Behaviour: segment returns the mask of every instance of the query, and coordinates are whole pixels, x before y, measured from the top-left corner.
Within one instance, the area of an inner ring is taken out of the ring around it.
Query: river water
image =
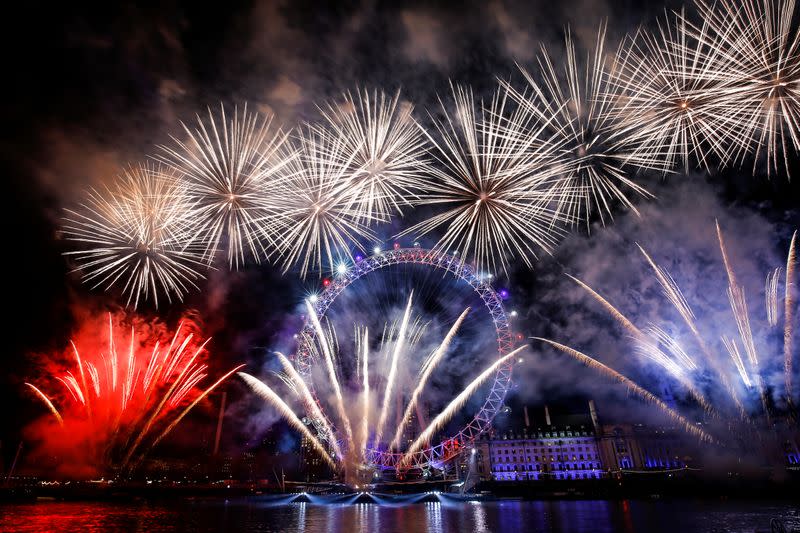
[[[237,501],[192,501],[163,503],[45,502],[0,505],[0,532],[67,531],[85,532],[128,531],[154,532],[171,531],[343,532],[347,533],[378,532],[383,533],[424,531],[429,532],[556,532],[567,533],[588,532],[709,533],[770,531],[770,519],[777,518],[800,531],[800,510],[796,504],[760,502],[656,501],[518,501],[421,503],[398,505],[355,504],[319,505],[308,503],[274,504],[257,498]]]

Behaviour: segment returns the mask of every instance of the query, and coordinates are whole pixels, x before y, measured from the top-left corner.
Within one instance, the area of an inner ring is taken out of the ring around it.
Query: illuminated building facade
[[[574,415],[563,417],[554,424],[545,405],[543,423],[533,425],[526,406],[524,410],[525,426],[519,430],[510,430],[479,440],[475,445],[478,476],[483,480],[506,481],[562,480],[592,480],[629,471],[654,471],[686,468],[692,457],[687,451],[686,441],[677,430],[628,424],[599,425],[593,401],[589,403],[589,415]]]

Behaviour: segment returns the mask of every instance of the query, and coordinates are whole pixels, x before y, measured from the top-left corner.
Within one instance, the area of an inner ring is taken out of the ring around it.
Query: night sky
[[[112,3],[98,9],[65,4],[58,7],[30,5],[4,22],[4,88],[1,155],[5,184],[5,316],[0,372],[2,456],[8,462],[24,426],[42,410],[22,389],[22,381],[36,375],[36,355],[64,348],[76,318],[85,311],[102,312],[124,303],[113,294],[89,291],[62,255],[69,246],[57,237],[62,208],[75,205],[85,188],[113,180],[122,166],[145,160],[180,124],[208,106],[244,104],[273,113],[286,127],[319,118],[314,105],[359,87],[400,89],[424,124],[424,110],[436,106],[437,93],[447,97],[449,80],[471,85],[479,95],[489,95],[499,78],[520,79],[514,64],[532,65],[540,43],[560,51],[566,24],[571,26],[579,46],[592,44],[598,23],[607,18],[612,44],[640,25],[651,26],[664,9],[679,6],[679,2],[575,1],[416,3],[339,2],[335,7],[307,2],[229,2],[225,6],[167,2],[151,9]],[[621,306],[645,319],[656,312],[642,301],[654,287],[643,283],[648,274],[633,243],[640,242],[689,280],[689,294],[722,293],[725,276],[712,277],[691,269],[692,260],[707,266],[718,259],[712,224],[717,218],[728,233],[755,297],[763,287],[765,268],[782,264],[792,231],[800,226],[800,170],[794,153],[793,177],[752,175],[749,166],[712,172],[642,178],[657,200],[636,199],[642,217],[618,210],[614,222],[577,230],[549,257],[542,258],[533,269],[515,268],[509,280],[499,280],[513,292],[509,305],[521,313],[516,329],[527,335],[546,335],[617,359],[622,345],[603,313],[562,274],[571,271],[618,298]],[[297,322],[291,318],[307,288],[315,284],[269,266],[250,266],[235,274],[222,267],[184,304],[139,311],[173,323],[186,309],[197,310],[212,341],[216,371],[241,360],[260,368],[265,348]],[[518,376],[511,405],[552,403],[571,407],[610,388],[589,371],[536,347],[530,366]],[[379,231],[388,243],[396,229],[414,221],[413,215]],[[640,378],[653,384],[653,376],[642,371]]]

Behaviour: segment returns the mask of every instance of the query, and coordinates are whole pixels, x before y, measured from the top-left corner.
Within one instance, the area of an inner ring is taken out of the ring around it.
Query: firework
[[[286,403],[270,387],[251,375],[240,371],[238,374],[252,390],[278,410],[283,417],[311,443],[319,454],[331,467],[335,468],[336,464],[316,437],[308,429]]]
[[[334,364],[333,346],[322,327],[313,305],[307,299],[306,304],[309,316],[315,328],[319,345],[322,347],[322,351],[328,376],[336,397],[336,407],[341,421],[345,429],[348,443],[352,450],[353,438],[350,420],[346,412],[343,396]]]
[[[457,395],[428,425],[406,451],[404,457],[400,463],[401,467],[408,465],[408,458],[424,446],[433,436],[437,431],[441,430],[444,426],[463,406],[472,394],[488,379],[493,376],[497,369],[506,362],[511,360],[528,346],[522,346],[500,358],[484,370]]]
[[[716,418],[723,418],[726,414],[735,413],[727,419],[729,428],[742,427],[733,423],[739,420],[753,428],[758,419],[753,417],[753,410],[747,410],[730,376],[740,381],[747,393],[758,393],[764,422],[769,427],[772,423],[771,405],[781,408],[780,403],[770,396],[777,388],[769,380],[778,358],[763,347],[758,347],[754,333],[756,323],[752,320],[743,288],[736,276],[721,228],[717,223],[716,231],[722,261],[727,279],[727,297],[730,309],[732,332],[723,330],[719,339],[725,355],[720,356],[715,349],[715,343],[703,336],[694,312],[675,281],[666,269],[660,266],[639,246],[647,263],[652,269],[665,297],[679,314],[703,356],[699,359],[690,355],[691,350],[681,344],[662,327],[651,323],[643,332],[606,299],[582,282],[571,276],[620,323],[633,338],[638,352],[668,371],[669,375],[687,388],[693,398]],[[698,435],[696,428],[670,410],[651,393],[617,371],[576,350],[550,340],[539,339],[626,385],[644,399],[659,406],[687,429]],[[783,364],[786,375],[786,387],[785,406],[792,406],[791,376],[793,303],[789,302],[784,314]],[[774,327],[779,319],[777,300],[779,268],[766,277],[767,327]],[[704,387],[712,387],[717,382],[727,394],[730,405],[718,402],[712,405],[703,393]],[[795,232],[789,247],[786,270],[793,270],[786,278],[787,297],[791,297],[794,274]],[[725,325],[716,324],[715,329]]]
[[[64,427],[64,421],[62,417],[58,411],[53,404],[49,397],[42,392],[42,391],[32,384],[26,382],[25,385],[34,391],[37,396],[47,407],[56,419],[60,426]]]
[[[388,448],[390,450],[395,449],[399,443],[405,426],[417,404],[418,399],[424,390],[428,381],[434,370],[447,352],[448,347],[470,310],[468,307],[461,314],[448,332],[441,344],[437,348],[423,366],[417,386],[413,390],[411,397],[404,412],[400,423]]]
[[[392,352],[390,368],[384,393],[382,406],[375,436],[375,447],[382,442],[384,427],[388,418],[389,408],[396,379],[400,355],[403,350],[403,346],[406,336],[406,330],[408,326],[413,298],[413,291],[409,296],[409,298]]]
[[[649,403],[656,405],[661,410],[680,424],[689,433],[709,442],[714,440],[710,435],[690,422],[679,413],[672,409],[657,397],[628,378],[593,358],[569,347],[559,343],[543,338],[534,337],[534,339],[542,341],[567,354],[586,365],[597,370],[624,385],[631,391]]]
[[[343,141],[344,145],[341,155],[348,163],[351,176],[350,193],[357,205],[356,212],[363,213],[367,220],[388,220],[394,212],[402,212],[402,207],[410,205],[410,200],[417,197],[419,191],[424,189],[430,168],[425,155],[427,149],[423,135],[412,117],[413,107],[410,103],[399,101],[399,90],[392,98],[382,92],[362,90],[356,93],[356,98],[347,92],[340,101],[330,103],[320,109],[328,128]]]
[[[793,354],[792,349],[793,345],[794,319],[794,293],[796,280],[795,276],[796,260],[796,248],[797,231],[794,231],[792,237],[787,258],[785,282],[784,319],[784,368],[785,376],[786,394],[790,402],[793,401],[793,387],[792,383],[793,361]]]
[[[765,284],[765,304],[769,325],[773,327],[777,326],[779,319],[779,312],[778,297],[779,281],[780,275],[782,271],[781,267],[777,267],[769,274],[767,276]]]
[[[107,344],[104,349],[99,347],[88,358],[79,354],[77,342],[71,345],[76,368],[52,373],[49,378],[62,384],[67,395],[60,410],[56,409],[51,398],[34,385],[28,384],[64,428],[63,432],[47,434],[56,441],[74,442],[75,451],[87,453],[86,462],[99,467],[129,467],[134,454],[144,445],[153,446],[163,438],[203,399],[232,374],[233,370],[203,391],[197,387],[207,374],[207,365],[200,360],[204,355],[207,341],[201,344],[183,323],[176,329],[168,343],[162,342],[163,328],[158,326],[155,333],[138,336],[133,328],[126,343],[119,343],[124,334],[109,315]],[[120,354],[120,347],[128,353]]]
[[[765,156],[768,174],[778,171],[780,166],[789,171],[789,155],[800,150],[800,34],[794,24],[795,0],[725,0],[711,4],[703,0],[696,0],[706,31],[699,37],[717,59],[707,69],[711,78],[723,79],[731,87],[726,90],[727,110],[722,119],[739,131],[736,141],[736,157],[740,162],[746,153],[755,153],[754,172],[760,156]]]
[[[399,233],[422,236],[444,226],[444,233],[436,245],[437,249],[458,251],[470,259],[479,270],[505,269],[513,256],[530,266],[537,250],[550,251],[560,233],[554,225],[561,220],[550,205],[558,202],[556,195],[564,191],[554,186],[560,169],[554,160],[554,144],[537,139],[547,122],[521,108],[510,113],[506,94],[496,93],[487,108],[476,109],[472,91],[456,85],[452,89],[455,109],[450,113],[444,103],[440,101],[444,119],[431,118],[440,139],[425,132],[436,149],[435,159],[441,164],[432,169],[433,180],[425,195],[414,201],[415,205],[433,205],[444,210]]]
[[[170,302],[174,299],[181,300],[188,291],[197,288],[196,282],[203,277],[197,269],[202,266],[199,253],[195,248],[184,244],[190,225],[186,213],[191,204],[184,187],[176,183],[172,174],[160,166],[143,165],[126,169],[111,188],[89,191],[87,198],[78,209],[67,209],[62,231],[65,238],[78,244],[81,249],[65,253],[77,262],[84,282],[105,289],[119,288],[129,304],[136,308],[142,301],[151,300],[157,308],[160,293]]]
[[[289,177],[283,180],[271,193],[276,205],[274,213],[266,217],[264,222],[274,240],[274,247],[285,272],[298,265],[301,276],[305,277],[309,271],[317,270],[321,276],[325,267],[332,270],[342,261],[350,258],[350,245],[355,246],[363,252],[362,240],[375,241],[375,236],[369,227],[372,223],[386,221],[368,213],[370,203],[358,202],[353,196],[355,177],[350,167],[358,152],[348,148],[350,140],[307,126],[297,137],[300,157],[294,160]]]
[[[620,103],[612,113],[619,118],[616,137],[635,136],[638,141],[631,154],[632,159],[649,160],[667,170],[681,164],[685,173],[695,163],[709,169],[709,155],[713,153],[722,164],[730,158],[732,140],[739,134],[733,124],[723,118],[735,111],[729,98],[725,98],[729,80],[713,74],[724,69],[726,62],[722,49],[707,45],[707,22],[698,28],[691,25],[681,11],[673,20],[658,21],[658,31],[654,34],[641,30],[619,49],[618,63],[612,74],[612,84]]]
[[[335,435],[334,431],[323,414],[319,406],[301,375],[296,370],[289,360],[279,352],[275,352],[290,380],[290,384],[295,387],[295,391],[302,399],[304,406],[323,427],[325,433],[335,453],[335,456],[341,458],[342,453]]]
[[[219,116],[215,116],[209,108],[205,122],[198,114],[196,127],[192,128],[182,123],[187,139],[183,140],[173,137],[173,146],[161,146],[162,155],[158,157],[174,169],[185,183],[190,202],[188,215],[192,223],[190,241],[203,247],[203,259],[210,265],[223,243],[227,248],[227,259],[231,268],[238,268],[249,257],[258,262],[270,253],[271,235],[262,221],[274,212],[274,184],[286,178],[285,174],[295,156],[287,142],[288,134],[278,129],[273,132],[272,117],[247,112],[246,105],[240,114],[235,107],[232,119],[228,120],[224,107],[220,106]]]
[[[323,360],[326,389],[314,391],[310,382],[314,375],[301,376],[286,357],[280,357],[288,378],[289,389],[312,420],[307,423],[317,428],[318,437],[314,435],[313,446],[321,453],[329,454],[328,449],[334,449],[333,459],[337,467],[343,467],[346,477],[371,466],[369,458],[374,454],[394,449],[408,457],[415,452],[404,452],[399,446],[405,428],[435,370],[440,364],[469,311],[462,312],[436,349],[422,361],[410,399],[404,400],[400,375],[405,373],[416,342],[422,329],[418,320],[412,320],[413,296],[410,296],[400,320],[386,325],[382,337],[381,350],[386,356],[379,359],[371,377],[370,346],[369,331],[365,328],[355,328],[355,345],[356,361],[353,384],[358,390],[358,401],[353,408],[346,408],[347,384],[327,362],[338,360],[335,330],[321,323],[312,307],[308,309],[308,319],[314,330],[314,335],[305,335],[300,341],[309,349],[312,359]],[[488,367],[467,387],[430,423],[437,425],[432,429],[420,420],[429,437],[443,427],[486,379],[519,354],[520,349],[498,359]],[[250,376],[246,381],[254,390],[278,410],[280,414],[307,437],[312,434],[310,428],[305,426],[286,400],[278,398],[273,389]],[[384,433],[394,403],[398,414],[403,413],[403,421],[393,433],[392,443],[385,447]],[[326,417],[319,399],[325,399],[341,422],[341,430],[337,433]],[[382,387],[374,387],[375,374],[386,377],[380,380]],[[358,435],[354,437],[348,427],[356,427]],[[396,468],[407,469],[407,465],[398,464]]]
[[[611,216],[612,202],[617,202],[638,213],[628,194],[651,197],[649,193],[632,179],[626,166],[638,169],[664,169],[665,162],[644,151],[634,150],[636,135],[621,135],[613,114],[614,94],[606,73],[604,45],[606,27],[602,26],[598,33],[595,49],[586,62],[585,76],[570,34],[566,36],[566,62],[562,73],[556,67],[562,61],[554,61],[543,47],[538,62],[541,80],[537,81],[537,75],[521,68],[529,90],[520,92],[507,82],[503,83],[508,95],[536,116],[553,117],[542,131],[557,148],[560,176],[556,197],[559,212],[566,214],[568,220],[574,223],[583,221],[588,225],[592,213],[596,211],[603,221],[606,214]]]

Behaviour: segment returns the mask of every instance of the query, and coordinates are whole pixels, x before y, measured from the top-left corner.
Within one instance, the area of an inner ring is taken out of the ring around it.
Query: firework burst
[[[413,107],[409,102],[401,102],[399,90],[392,98],[382,92],[362,90],[354,97],[348,91],[340,101],[329,103],[320,109],[326,124],[334,134],[342,139],[344,145],[341,155],[349,165],[351,177],[350,193],[357,205],[356,210],[363,213],[366,220],[387,220],[396,212],[401,213],[403,208],[424,189],[430,169],[426,156],[427,147],[424,136],[412,117]]]
[[[199,251],[193,246],[184,244],[191,225],[187,213],[191,204],[184,187],[175,181],[173,175],[160,166],[143,165],[126,169],[111,189],[89,191],[87,198],[77,209],[67,209],[62,231],[65,238],[78,244],[81,249],[65,253],[77,262],[84,282],[105,289],[120,288],[128,304],[136,308],[143,301],[151,300],[157,308],[160,293],[171,303],[173,299],[181,300],[190,289],[197,289],[196,282],[203,277],[197,270],[202,266]]]
[[[795,15],[795,0],[725,0],[711,4],[701,0],[696,1],[706,30],[699,37],[707,48],[713,51],[714,60],[707,68],[710,78],[722,79],[726,84],[727,113],[721,114],[721,119],[739,131],[735,144],[736,157],[740,162],[747,153],[755,153],[753,173],[760,158],[765,157],[768,174],[779,171],[781,166],[789,173],[789,154],[800,152],[800,33],[792,22]]]
[[[272,117],[247,112],[246,105],[240,113],[236,108],[229,121],[223,106],[217,116],[209,109],[205,122],[198,114],[196,127],[192,128],[182,123],[187,140],[173,139],[173,146],[162,146],[160,159],[175,170],[178,175],[187,185],[186,190],[190,200],[191,239],[203,246],[203,259],[210,265],[223,243],[227,248],[227,259],[231,268],[238,268],[248,257],[259,263],[270,252],[271,236],[263,222],[274,210],[274,183],[286,177],[284,173],[295,156],[287,142],[288,134],[279,129],[272,128]]]
[[[109,314],[105,347],[96,342],[98,331],[92,331],[85,339],[93,349],[88,352],[80,352],[83,342],[72,343],[69,358],[75,362],[71,369],[59,368],[42,377],[60,385],[61,391],[50,396],[31,383],[25,383],[45,405],[59,423],[61,429],[48,429],[46,436],[51,445],[57,447],[69,445],[76,451],[85,455],[84,461],[101,471],[110,468],[132,468],[148,450],[166,436],[195,406],[241,366],[227,373],[205,390],[198,388],[208,373],[205,348],[208,341],[198,342],[193,325],[182,323],[172,334],[160,326],[143,328],[149,332],[137,334],[133,327],[129,330],[114,324],[114,319]],[[56,408],[52,397],[61,398]]]
[[[733,103],[725,96],[730,87],[730,80],[713,74],[725,68],[726,60],[720,48],[707,45],[708,25],[704,23],[700,28],[692,26],[682,12],[670,20],[659,21],[657,33],[651,33],[641,30],[619,49],[617,63],[612,74],[613,97],[620,101],[612,113],[619,121],[615,135],[620,137],[636,136],[637,142],[631,153],[631,160],[651,161],[653,166],[663,166],[663,171],[681,164],[685,173],[696,163],[708,170],[710,153],[723,163],[730,159],[733,141],[739,134],[735,123],[724,119],[735,110]]]
[[[457,86],[453,87],[454,109],[451,114],[441,101],[443,120],[432,117],[439,139],[429,135],[430,140],[437,150],[435,157],[440,164],[431,171],[435,179],[424,196],[415,201],[415,205],[430,205],[444,209],[399,234],[425,235],[437,228],[444,227],[444,233],[435,247],[442,250],[457,250],[472,260],[476,268],[492,271],[507,268],[512,258],[519,258],[529,267],[538,250],[550,251],[560,233],[555,225],[559,218],[550,206],[556,199],[556,189],[553,184],[560,169],[554,162],[554,145],[537,139],[544,126],[537,117],[520,108],[509,113],[507,95],[496,92],[487,108],[477,108],[471,90]]]
[[[586,61],[585,74],[570,33],[566,38],[566,61],[563,72],[559,71],[550,54],[543,47],[538,61],[539,73],[520,68],[529,88],[521,92],[508,82],[502,82],[507,94],[535,117],[547,117],[546,126],[539,134],[547,135],[548,143],[555,146],[558,154],[560,178],[555,196],[559,212],[565,214],[568,220],[574,223],[583,221],[588,225],[591,214],[595,211],[603,220],[605,215],[612,216],[612,202],[618,202],[639,214],[629,197],[629,193],[646,197],[652,196],[630,176],[629,170],[654,169],[663,170],[664,162],[646,152],[634,150],[637,140],[635,135],[619,135],[619,128],[613,116],[614,96],[605,65],[605,26],[598,31],[595,48]]]
[[[362,240],[374,241],[375,237],[369,226],[373,223],[385,221],[369,214],[370,203],[354,198],[354,174],[351,167],[359,151],[349,148],[351,140],[316,128],[306,127],[297,135],[300,157],[294,160],[288,177],[280,182],[270,193],[275,205],[274,213],[266,217],[263,222],[273,236],[275,250],[285,272],[296,265],[304,278],[310,271],[317,271],[321,276],[325,268],[333,269],[341,260],[349,258],[351,244],[363,251]]]

